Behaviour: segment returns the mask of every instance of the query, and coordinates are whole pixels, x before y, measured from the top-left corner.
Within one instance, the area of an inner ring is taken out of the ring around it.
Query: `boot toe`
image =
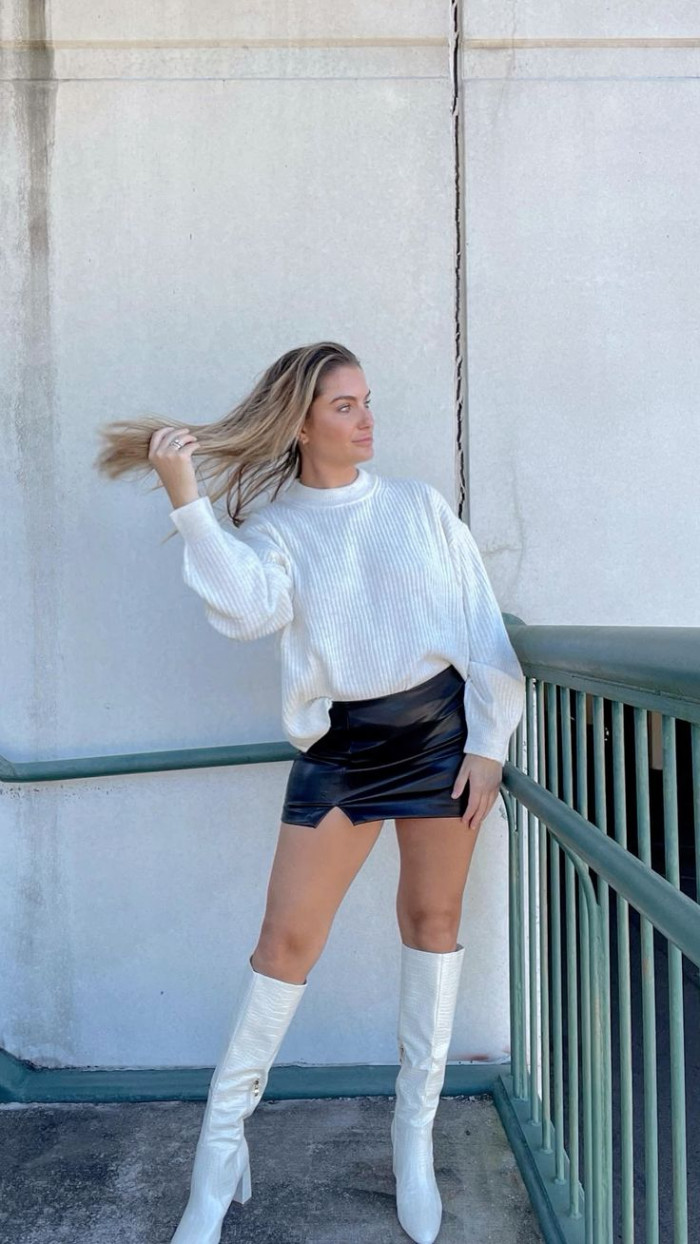
[[[421,1196],[413,1194],[405,1198],[397,1194],[397,1216],[402,1227],[415,1244],[433,1244],[439,1233],[442,1219],[442,1205],[439,1193],[427,1196],[424,1191]]]

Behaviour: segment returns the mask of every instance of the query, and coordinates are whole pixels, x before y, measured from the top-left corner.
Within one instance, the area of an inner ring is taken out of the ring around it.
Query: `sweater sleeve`
[[[468,732],[463,751],[484,756],[505,763],[511,736],[522,718],[525,702],[525,677],[510,639],[481,555],[468,525],[458,518],[440,493],[442,521],[460,580],[469,638],[469,663],[464,696],[465,714]]]
[[[223,530],[215,514],[210,498],[205,495],[170,512],[170,518],[184,539],[183,579],[204,601],[206,618],[213,627],[232,640],[251,640],[283,628],[293,617],[291,564],[283,549],[266,533],[253,514],[241,526],[240,533],[230,534]]]

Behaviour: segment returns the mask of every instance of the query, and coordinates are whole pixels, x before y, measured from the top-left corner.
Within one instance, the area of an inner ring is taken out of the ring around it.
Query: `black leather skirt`
[[[405,691],[367,699],[331,702],[329,728],[326,734],[294,759],[288,778],[281,819],[288,823],[314,827],[333,806],[340,807],[354,824],[399,817],[453,817],[463,815],[468,803],[469,782],[458,799],[451,798],[451,790],[463,759],[467,730],[464,707],[464,678],[452,664],[429,679]]]

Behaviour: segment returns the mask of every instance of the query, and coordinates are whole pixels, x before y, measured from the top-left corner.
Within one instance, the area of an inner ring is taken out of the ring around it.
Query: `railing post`
[[[687,1154],[685,1100],[684,1010],[683,999],[682,953],[678,947],[669,942],[668,953],[672,1148],[673,1168],[673,1208],[674,1244],[688,1244],[687,1172]],[[679,890],[680,884],[675,719],[664,714],[662,720],[663,754],[663,797],[666,876],[669,882]]]
[[[508,820],[509,902],[509,959],[510,981],[511,1060],[515,1095],[519,1098],[526,1097],[526,1085],[524,956],[524,921],[522,820],[523,816],[522,807],[504,790],[504,803]],[[516,732],[510,747],[512,763],[517,765],[521,739],[520,727]]]

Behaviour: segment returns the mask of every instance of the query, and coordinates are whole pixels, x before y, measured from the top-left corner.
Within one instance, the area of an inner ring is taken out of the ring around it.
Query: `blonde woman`
[[[401,943],[398,1025],[399,1069],[391,1130],[398,1219],[416,1244],[432,1244],[440,1230],[442,1206],[433,1166],[432,1128],[444,1077],[465,947],[456,943],[468,871],[480,826],[497,798],[509,741],[524,708],[524,679],[473,536],[436,488],[418,479],[383,476],[366,468],[374,453],[374,422],[367,379],[357,356],[338,343],[326,341],[290,350],[270,365],[247,397],[219,422],[193,427],[166,426],[161,418],[106,424],[97,467],[109,476],[155,470],[170,500],[170,519],[183,541],[183,580],[203,600],[206,619],[227,638],[244,641],[280,631],[283,727],[298,752],[289,771],[264,915],[225,1046],[212,1077],[194,1161],[187,1203],[172,1244],[217,1244],[230,1202],[246,1203],[252,1192],[244,1124],[262,1098],[271,1067],[328,937],[338,907],[389,818],[395,821],[400,857],[396,910]],[[233,531],[224,530],[211,504],[224,494]]]

